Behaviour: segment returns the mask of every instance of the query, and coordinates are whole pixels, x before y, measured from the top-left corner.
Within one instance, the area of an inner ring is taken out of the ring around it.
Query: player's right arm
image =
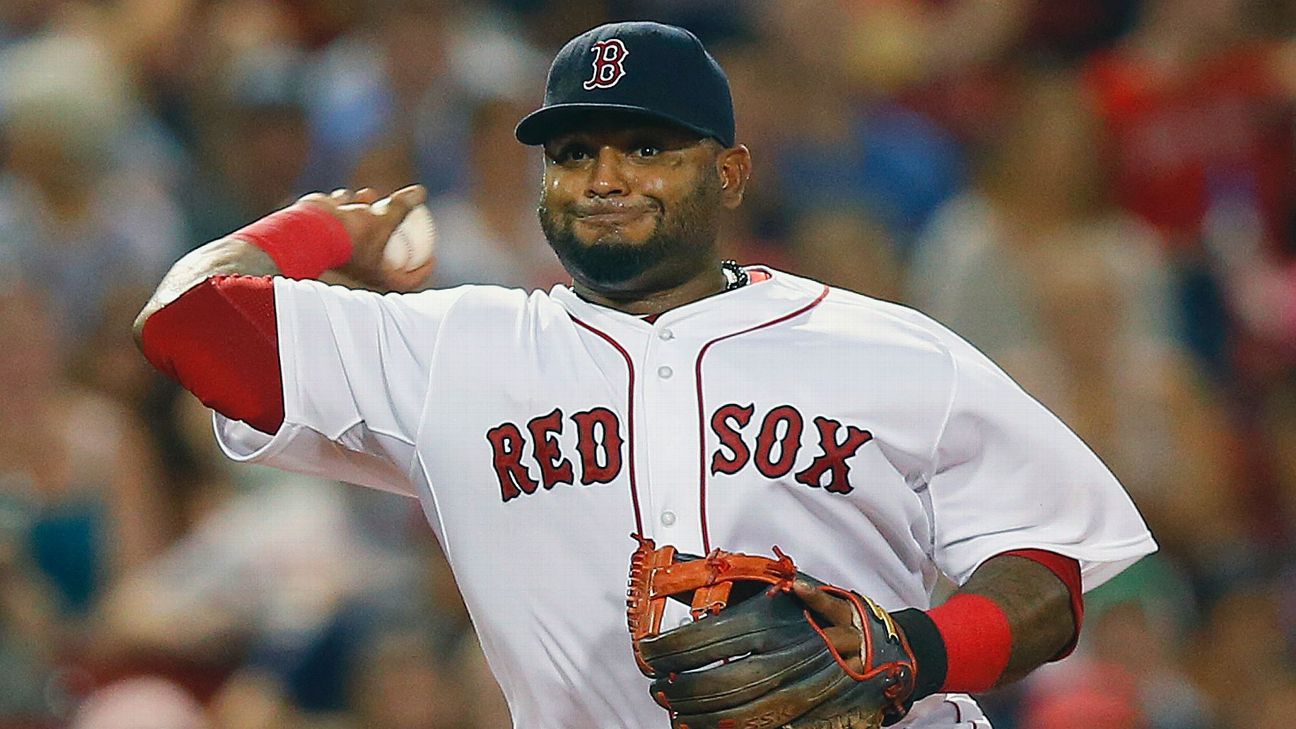
[[[424,201],[426,193],[420,186],[412,186],[393,193],[391,205],[378,212],[371,205],[378,196],[368,189],[355,193],[341,189],[330,195],[312,193],[300,199],[294,207],[311,206],[329,213],[336,221],[338,230],[319,230],[320,237],[330,237],[341,231],[347,236],[345,245],[325,243],[331,250],[306,253],[314,253],[363,287],[378,291],[411,289],[425,279],[430,269],[422,268],[409,272],[393,272],[381,266],[382,250],[388,237],[410,209]],[[312,261],[287,248],[294,245],[308,247],[320,240],[280,240],[276,252],[292,257],[287,265],[298,270],[285,272],[265,249],[242,237],[240,231],[202,246],[187,254],[174,264],[135,320],[134,333],[137,344],[142,346],[143,332],[150,317],[198,285],[218,276],[229,275],[265,277],[287,275],[297,278],[314,278]]]
[[[376,194],[312,195],[228,237],[203,246],[175,263],[137,319],[134,332],[141,349],[155,367],[184,386],[220,415],[217,429],[227,453],[238,459],[264,461],[284,468],[406,492],[402,482],[413,451],[412,442],[428,358],[426,343],[434,340],[439,314],[455,296],[437,291],[425,297],[394,297],[311,282],[330,269],[373,290],[406,289],[418,283],[429,271],[391,272],[382,267],[382,247],[405,213],[424,198],[423,189],[411,186],[395,194],[386,209],[370,207]]]

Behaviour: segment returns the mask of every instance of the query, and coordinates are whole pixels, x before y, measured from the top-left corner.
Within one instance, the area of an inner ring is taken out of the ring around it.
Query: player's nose
[[[600,148],[592,165],[586,191],[586,197],[606,197],[626,194],[628,187],[624,166],[625,162],[624,154],[610,146]]]

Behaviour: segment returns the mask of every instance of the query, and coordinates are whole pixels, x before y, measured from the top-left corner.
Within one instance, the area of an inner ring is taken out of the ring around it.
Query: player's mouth
[[[574,212],[574,217],[576,221],[587,225],[599,227],[620,227],[628,225],[647,215],[655,213],[660,207],[650,202],[639,203],[639,204],[608,203],[577,206]]]

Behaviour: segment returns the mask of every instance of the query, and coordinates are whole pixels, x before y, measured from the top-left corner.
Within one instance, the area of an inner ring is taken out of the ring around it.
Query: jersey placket
[[[700,554],[703,547],[701,516],[697,494],[696,458],[701,446],[697,441],[696,406],[697,383],[691,366],[696,357],[696,341],[671,322],[658,320],[648,339],[641,365],[643,374],[641,411],[642,415],[642,445],[639,456],[645,466],[647,489],[650,493],[651,512],[645,514],[645,527],[660,545],[670,544],[685,552]]]

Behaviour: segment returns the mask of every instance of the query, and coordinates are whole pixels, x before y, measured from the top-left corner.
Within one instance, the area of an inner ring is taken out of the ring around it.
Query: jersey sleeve
[[[1094,589],[1157,547],[1139,512],[1115,476],[1079,437],[978,350],[946,331],[952,377],[947,412],[933,451],[933,470],[927,484],[934,531],[934,558],[940,569],[961,585],[982,562],[1002,552],[1041,548],[1079,561],[1085,590]]]
[[[217,439],[225,454],[236,461],[264,464],[296,472],[414,496],[409,476],[413,463],[417,433],[427,393],[430,367],[441,322],[464,289],[386,295],[326,285],[316,281],[275,278],[274,285],[280,368],[282,376],[284,413],[282,426],[271,435],[217,413],[214,420]]]

